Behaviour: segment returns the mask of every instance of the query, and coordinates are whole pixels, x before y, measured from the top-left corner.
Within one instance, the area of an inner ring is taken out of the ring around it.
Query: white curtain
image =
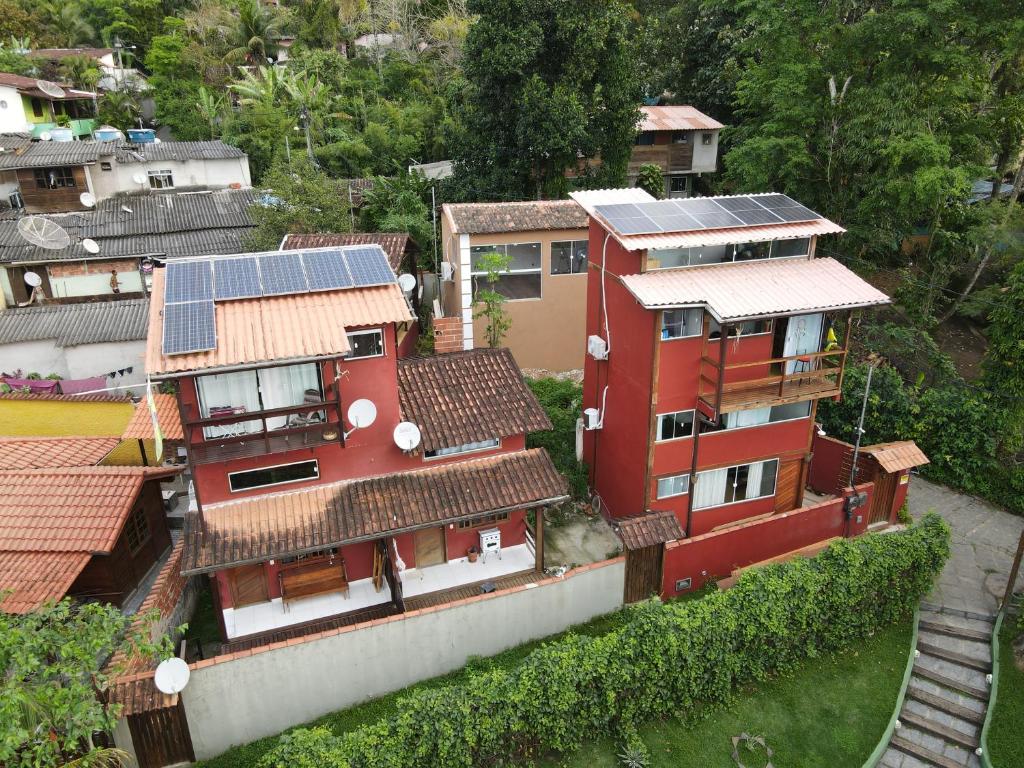
[[[261,369],[259,373],[259,386],[264,408],[268,410],[299,405],[303,404],[306,390],[314,390],[320,397],[320,386],[315,363],[304,364]],[[279,429],[287,426],[290,416],[277,416],[267,419],[268,429]]]
[[[260,410],[260,404],[256,373],[251,370],[231,373],[208,375],[197,377],[197,384],[202,416],[209,419],[212,409],[228,408],[241,409],[241,412],[252,412]],[[259,432],[262,424],[258,421],[247,421],[203,428],[206,438],[214,438]]]
[[[763,476],[764,462],[757,462],[749,465],[747,476],[747,483],[745,493],[742,498],[758,498],[761,494],[761,484]]]
[[[725,500],[728,475],[728,468],[705,471],[697,473],[695,485],[693,491],[693,508],[698,509],[722,504]]]
[[[727,429],[760,425],[769,423],[771,414],[771,406],[761,408],[738,411],[724,414],[725,425]]]
[[[787,324],[783,356],[787,357],[813,353],[820,351],[822,329],[824,317],[822,313],[792,316],[788,319]],[[787,361],[786,366],[786,373],[791,374],[797,371],[801,371],[808,366],[800,361]]]

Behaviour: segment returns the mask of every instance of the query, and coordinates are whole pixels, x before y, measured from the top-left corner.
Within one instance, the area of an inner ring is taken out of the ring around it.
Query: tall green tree
[[[283,15],[275,8],[266,4],[260,0],[239,0],[235,19],[230,38],[232,47],[224,59],[233,64],[246,64],[258,66],[265,66],[270,58],[276,54],[277,40],[283,31],[285,23]]]
[[[1004,290],[999,294],[997,302],[991,312],[988,329],[988,346],[983,366],[983,380],[1000,412],[1000,417],[997,425],[1000,436],[1000,446],[1005,454],[1018,454],[1024,449],[1024,327],[1021,322],[1024,317],[1024,261],[1012,270]]]

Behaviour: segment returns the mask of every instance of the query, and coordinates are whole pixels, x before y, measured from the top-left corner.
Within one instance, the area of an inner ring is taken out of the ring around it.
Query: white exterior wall
[[[94,193],[100,200],[126,193],[136,193],[149,190],[148,171],[171,170],[175,190],[204,189],[224,189],[235,183],[250,188],[251,180],[247,157],[219,160],[195,160],[183,162],[157,161],[138,163],[118,164],[112,157],[104,161],[111,163],[111,170],[103,170],[99,162],[91,168],[91,180]],[[133,178],[137,173],[147,177],[144,184],[137,184]]]
[[[8,133],[25,132],[28,120],[24,110],[23,100],[17,89],[9,86],[0,86],[0,132]],[[6,106],[1,103],[6,101]]]
[[[61,347],[51,340],[43,340],[0,345],[0,370],[9,373],[19,369],[26,373],[36,372],[43,376],[56,373],[65,378],[76,379],[87,378],[133,366],[134,373],[106,381],[110,386],[139,385],[141,389],[145,382],[144,362],[145,340],[80,345],[75,347]]]
[[[715,172],[717,168],[717,160],[719,136],[720,130],[710,131],[713,136],[711,145],[703,145],[703,134],[709,131],[696,131],[693,135],[693,153],[691,173]]]
[[[54,298],[114,295],[110,283],[111,273],[109,268],[92,274],[55,277],[51,275],[49,279]],[[142,274],[138,271],[118,271],[118,277],[121,293],[143,293]]]

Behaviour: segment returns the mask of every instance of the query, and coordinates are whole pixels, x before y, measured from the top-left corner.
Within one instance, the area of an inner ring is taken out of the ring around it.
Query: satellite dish
[[[161,692],[167,694],[177,694],[185,688],[190,678],[190,670],[187,663],[182,659],[175,656],[160,663],[157,668],[154,675],[154,683]]]
[[[53,82],[45,80],[37,80],[36,83],[37,88],[45,94],[54,98],[61,98],[66,95],[64,89],[59,85]]]
[[[79,197],[80,202],[83,206],[87,208],[91,208],[95,207],[97,201],[95,197],[92,193],[88,192],[82,192]]]
[[[135,183],[142,185],[146,183],[147,178],[144,174],[140,173],[135,173],[132,178]]]
[[[347,413],[350,424],[356,429],[370,427],[374,422],[377,415],[377,409],[373,402],[367,399],[357,399],[350,405]]]
[[[416,279],[414,275],[406,273],[404,273],[398,276],[398,282],[400,287],[403,292],[408,293],[414,289],[416,285]]]
[[[82,248],[91,254],[95,254],[99,253],[100,249],[99,244],[94,240],[90,238],[86,238],[81,241]]]
[[[49,131],[44,131],[39,134],[39,139],[44,142],[49,141],[53,138]]]
[[[122,204],[121,209],[121,211],[132,215],[133,211],[129,206]]]
[[[399,448],[404,451],[412,451],[420,444],[421,434],[417,425],[411,422],[400,422],[395,428],[393,434],[394,441]]]
[[[41,278],[38,274],[34,272],[29,271],[24,274],[24,282],[28,285],[34,288],[39,287],[42,282]]]
[[[64,229],[49,219],[41,216],[26,216],[18,221],[17,229],[22,238],[32,244],[46,249],[61,250],[68,247],[71,241],[70,237]]]

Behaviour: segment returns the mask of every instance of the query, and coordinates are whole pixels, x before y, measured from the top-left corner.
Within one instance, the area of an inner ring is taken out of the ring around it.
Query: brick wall
[[[463,350],[463,340],[462,336],[463,326],[462,318],[456,317],[433,318],[435,352],[439,354]]]
[[[117,260],[83,261],[77,262],[52,263],[47,266],[49,275],[56,278],[65,277],[71,277],[83,275],[108,273],[115,269],[119,272],[129,272],[138,270],[138,261],[134,259],[119,259]]]

